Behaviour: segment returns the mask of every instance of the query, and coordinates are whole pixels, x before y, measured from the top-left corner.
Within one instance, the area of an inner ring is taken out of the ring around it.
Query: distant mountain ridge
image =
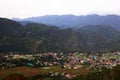
[[[83,26],[77,29],[69,28],[64,29],[60,29],[59,27],[43,24],[35,23],[31,22],[27,23],[24,25],[22,25],[19,23],[18,22],[3,18],[0,18],[0,52],[11,52],[9,51],[18,52],[31,53],[35,53],[52,52],[50,51],[57,52],[74,52],[78,51],[83,52],[101,52],[116,51],[120,51],[120,31],[108,25],[91,25]]]
[[[13,18],[13,20],[20,21],[28,21],[40,23],[51,25],[53,25],[57,26],[61,28],[76,27],[76,28],[88,25],[109,25],[119,30],[120,30],[120,16],[116,15],[112,15],[112,14],[110,15],[102,16],[95,14],[93,15],[80,16],[70,15],[59,15],[61,16],[57,15],[49,15],[37,17],[33,17],[22,19],[17,19]]]

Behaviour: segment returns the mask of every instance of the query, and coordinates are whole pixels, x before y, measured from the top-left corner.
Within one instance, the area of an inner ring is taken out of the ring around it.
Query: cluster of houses
[[[102,56],[95,56],[97,55],[91,56],[88,58],[87,57],[87,62],[89,62],[90,66],[87,68],[91,69],[98,70],[102,71],[102,69],[112,69],[110,68],[117,66],[115,65],[120,65],[120,53],[116,52],[112,53],[105,53],[100,55]]]
[[[60,66],[62,68],[74,69],[78,69],[84,67],[88,69],[101,70],[104,68],[110,69],[115,66],[118,65],[120,65],[120,54],[119,52],[109,53],[77,53],[79,52],[73,53],[65,53],[67,54],[60,53],[48,52],[50,53],[36,54],[22,54],[14,53],[4,54],[0,54],[0,69],[2,69],[14,67],[25,66],[36,67],[53,66]]]

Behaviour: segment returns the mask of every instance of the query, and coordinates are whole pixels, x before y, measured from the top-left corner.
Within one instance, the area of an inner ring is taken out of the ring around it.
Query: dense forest
[[[82,52],[110,52],[119,51],[120,49],[120,31],[115,29],[112,27],[108,25],[87,25],[80,28],[72,28],[60,29],[59,27],[48,25],[38,23],[28,22],[25,24],[24,25],[18,22],[11,20],[3,18],[0,18],[0,52],[8,52],[12,51],[12,52],[31,53],[35,53],[52,52],[75,52],[77,51]]]

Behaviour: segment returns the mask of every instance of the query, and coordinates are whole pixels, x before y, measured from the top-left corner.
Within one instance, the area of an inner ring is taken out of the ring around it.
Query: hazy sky
[[[36,16],[48,15],[52,15],[59,14],[57,15],[67,14],[82,15],[91,14],[95,14],[95,13],[103,15],[110,14],[116,14],[120,15],[120,0],[0,0],[0,17],[9,17],[7,18],[16,17],[23,18],[27,17]]]

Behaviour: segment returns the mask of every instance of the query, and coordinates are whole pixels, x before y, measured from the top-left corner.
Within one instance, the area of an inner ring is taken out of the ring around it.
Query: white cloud
[[[24,18],[22,17],[38,16],[50,14],[59,14],[59,15],[63,14],[67,14],[84,15],[93,13],[104,14],[120,14],[120,4],[119,6],[120,0],[0,0],[0,16],[5,17],[19,17]]]

